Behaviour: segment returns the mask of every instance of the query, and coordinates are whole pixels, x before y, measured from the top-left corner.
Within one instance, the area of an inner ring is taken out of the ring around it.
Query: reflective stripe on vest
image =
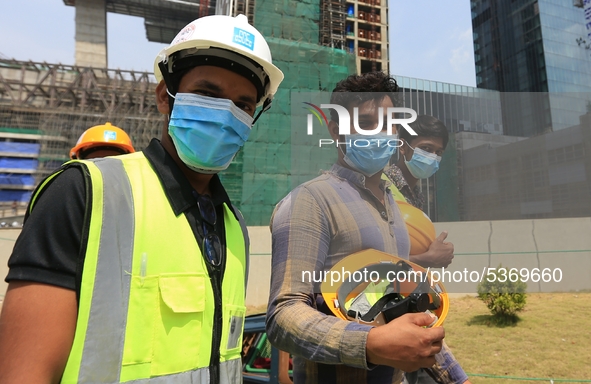
[[[382,173],[381,179],[383,180],[391,183],[388,188],[389,188],[394,198],[394,200],[399,201],[407,202],[406,198],[404,196],[401,192],[388,177],[385,173]]]
[[[137,384],[149,383],[152,384],[168,384],[172,383],[177,384],[210,384],[209,377],[209,372],[208,368],[203,368],[197,370],[147,379],[141,379],[129,381],[126,383]],[[242,365],[241,360],[237,359],[232,360],[220,363],[220,383],[225,383],[238,384],[242,383],[242,377],[241,373]]]
[[[117,383],[121,382],[144,383],[209,383],[209,364],[211,329],[213,315],[211,289],[200,250],[184,215],[176,216],[168,204],[158,204],[167,197],[143,153],[138,153],[85,163],[92,182],[92,208],[75,339],[61,382],[68,383]],[[224,206],[224,219],[227,242],[227,257],[225,277],[222,287],[222,308],[224,319],[221,344],[220,383],[236,383],[241,381],[241,339],[244,315],[244,282],[245,254],[242,223],[238,222],[229,209]],[[154,243],[158,248],[171,249],[171,262],[161,249],[154,251]],[[155,252],[142,254],[142,248]]]

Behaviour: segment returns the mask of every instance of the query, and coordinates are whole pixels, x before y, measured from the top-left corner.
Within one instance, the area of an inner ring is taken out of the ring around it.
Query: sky
[[[469,0],[436,1],[430,0],[389,0],[390,70],[392,74],[464,85],[475,85],[470,9]],[[65,6],[62,0],[21,0],[4,2],[0,16],[0,57],[51,63],[74,64],[75,38],[74,7]],[[108,67],[152,72],[154,59],[165,44],[147,42],[142,18],[126,16],[107,13]]]
[[[476,82],[475,73],[470,2],[466,0],[450,0],[444,1],[422,0],[389,0],[390,66],[390,70],[392,74],[463,85],[475,86]]]

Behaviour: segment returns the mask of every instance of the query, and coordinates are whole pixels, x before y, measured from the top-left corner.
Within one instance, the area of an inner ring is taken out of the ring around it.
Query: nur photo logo
[[[383,145],[400,147],[396,132],[397,132],[393,127],[397,126],[398,129],[406,129],[412,137],[418,134],[408,125],[417,119],[417,112],[410,108],[400,107],[390,107],[386,109],[385,114],[383,106],[377,109],[377,125],[371,129],[364,129],[360,127],[359,118],[359,107],[353,107],[353,117],[351,120],[351,115],[348,109],[343,106],[336,104],[320,104],[320,106],[307,102],[303,102],[306,106],[305,108],[310,112],[307,116],[307,135],[314,135],[314,116],[319,123],[321,127],[328,126],[329,122],[326,115],[322,109],[333,109],[336,113],[338,117],[339,135],[356,135],[371,136],[366,139],[384,141]],[[342,145],[350,142],[341,142],[330,139],[319,139],[319,147],[326,145]],[[355,140],[353,145],[362,147],[369,146],[369,140]],[[352,133],[352,126],[354,130]],[[386,132],[383,131],[385,127]]]

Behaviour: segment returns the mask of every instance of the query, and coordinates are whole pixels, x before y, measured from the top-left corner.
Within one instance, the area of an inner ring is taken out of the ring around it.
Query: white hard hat
[[[162,50],[155,59],[154,72],[158,81],[164,79],[170,89],[170,85],[168,80],[169,76],[176,72],[199,65],[211,65],[224,67],[224,63],[230,63],[232,67],[228,68],[251,79],[255,85],[260,84],[257,88],[260,98],[257,105],[269,104],[284,76],[281,70],[272,64],[272,58],[268,44],[258,30],[249,24],[246,16],[241,14],[235,17],[220,15],[207,16],[194,20],[179,32],[170,45]],[[182,59],[185,64],[179,68],[175,67],[175,63]]]

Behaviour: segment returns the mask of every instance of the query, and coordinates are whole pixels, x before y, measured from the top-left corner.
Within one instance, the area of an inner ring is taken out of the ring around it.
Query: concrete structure
[[[203,0],[199,1],[147,0],[64,0],[64,5],[76,6],[76,65],[103,68],[108,68],[107,45],[107,32],[106,13],[109,12],[145,18],[146,35],[149,41],[165,43],[170,43],[174,37],[186,24],[199,17],[215,13],[216,1]],[[234,2],[236,7],[248,0]]]
[[[107,67],[108,60],[107,53],[107,33],[106,10],[106,0],[77,0],[76,5],[75,23],[76,27],[76,38],[75,61],[76,65],[83,66],[103,68]]]
[[[487,268],[498,268],[500,264],[509,269],[514,268],[530,278],[527,284],[527,292],[556,292],[587,291],[591,290],[591,217],[584,218],[495,221],[480,221],[444,223],[435,223],[437,234],[444,230],[449,230],[448,240],[455,245],[455,257],[453,262],[443,275],[447,291],[454,296],[475,295],[480,276],[486,276]],[[267,304],[270,284],[271,258],[271,235],[268,227],[249,227],[251,239],[251,252],[249,281],[247,292],[247,305],[259,308]],[[543,272],[546,281],[531,281],[540,279]],[[443,269],[433,269],[442,273]]]
[[[420,186],[426,199],[425,211],[433,221],[500,220],[535,218],[583,217],[591,215],[591,136],[591,112],[583,115],[573,113],[568,120],[577,120],[578,125],[554,131],[550,130],[531,138],[502,135],[507,110],[503,103],[526,97],[523,93],[505,95],[501,92],[398,76],[394,76],[402,87],[402,98],[404,106],[412,108],[419,113],[435,116],[444,122],[451,134],[450,139],[438,172],[432,178],[420,180]],[[567,96],[551,94],[552,98],[561,98],[567,102]],[[535,99],[549,94],[530,94]]]
[[[539,132],[535,137],[505,136],[502,132],[513,131],[504,127],[506,121],[513,124],[524,116],[543,115],[543,111],[535,109],[535,105],[543,105],[544,98],[562,102],[563,108],[560,114],[564,118],[572,93],[508,93],[393,75],[401,86],[403,105],[414,109],[417,113],[435,116],[445,123],[451,135],[438,172],[432,178],[420,180],[420,186],[426,199],[425,211],[433,221],[500,220],[535,218],[583,217],[591,215],[591,136],[591,115],[571,111],[566,121],[577,121],[577,125],[554,131]],[[515,106],[523,106],[527,101],[530,107],[527,114],[516,115]],[[579,95],[578,102],[591,98],[590,94]]]
[[[461,220],[495,220],[572,217],[591,217],[591,134],[591,113],[580,117],[581,124],[568,128],[526,139],[514,137],[463,133],[456,135],[461,209]]]
[[[290,0],[274,5],[275,10],[269,15],[265,14],[264,19],[256,20],[255,4],[261,10],[256,0],[204,0],[194,1],[153,0],[64,0],[64,4],[76,7],[76,65],[103,68],[108,67],[107,48],[107,32],[106,13],[109,12],[145,18],[146,37],[150,41],[168,44],[185,25],[202,16],[217,14],[235,15],[241,13],[247,15],[249,22],[260,29],[261,25],[279,24],[283,13],[287,13],[291,16],[308,12],[303,8],[314,7],[316,15],[320,14],[318,25],[318,34],[312,42],[325,46],[348,51],[356,56],[357,72],[362,73],[379,70],[389,71],[388,34],[388,8],[387,1],[377,0],[320,0],[315,3],[300,4]],[[294,12],[289,11],[293,9],[300,8]]]
[[[346,46],[347,50],[356,55],[358,73],[364,73],[372,71],[389,71],[388,22],[388,2],[384,0],[346,0],[346,19],[345,24]],[[329,4],[333,3],[342,4],[340,1],[321,0],[323,4]]]
[[[15,190],[14,184],[26,185],[29,190],[42,179],[69,159],[69,150],[76,142],[81,133],[90,127],[109,121],[129,133],[137,149],[145,148],[152,137],[157,137],[162,129],[162,121],[155,104],[154,91],[156,85],[154,77],[149,73],[101,68],[80,67],[68,65],[26,62],[0,59],[0,189]],[[26,182],[14,182],[16,174],[25,175],[24,169],[36,178],[33,184]],[[26,161],[35,164],[25,165]]]
[[[459,150],[467,150],[484,145],[490,148],[495,148],[527,139],[522,137],[499,135],[492,135],[484,133],[464,131],[456,134],[457,148]]]
[[[444,230],[449,230],[448,240],[455,244],[455,258],[444,277],[446,290],[455,296],[476,293],[477,287],[476,274],[482,275],[489,267],[496,268],[502,263],[503,267],[514,268],[535,277],[536,273],[544,276],[548,282],[536,282],[528,281],[528,292],[562,292],[591,290],[591,217],[567,219],[543,219],[529,220],[435,223],[437,234]],[[246,302],[249,307],[263,308],[267,303],[270,286],[271,262],[271,236],[268,225],[264,227],[249,227],[251,247],[250,269]],[[20,229],[0,229],[0,276],[5,277],[7,272],[6,263]],[[0,301],[4,295],[6,284],[0,279]]]

